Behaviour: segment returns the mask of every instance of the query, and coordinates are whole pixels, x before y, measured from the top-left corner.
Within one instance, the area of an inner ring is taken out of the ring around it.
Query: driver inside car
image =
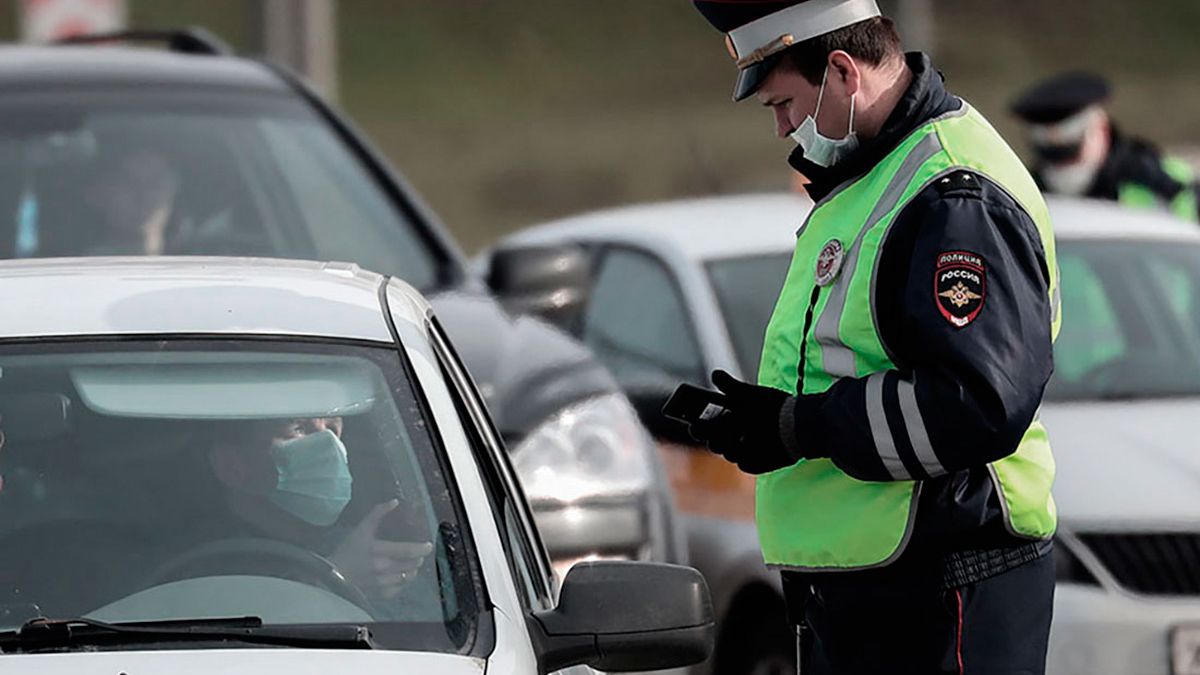
[[[104,151],[91,181],[85,190],[84,199],[95,227],[86,237],[84,255],[247,255],[265,252],[261,238],[235,229],[230,193],[215,182],[220,165],[201,170],[181,139],[171,142],[152,136],[145,139],[126,142]],[[207,206],[197,203],[197,199],[206,200]]]
[[[102,226],[98,234],[98,242],[87,252],[92,255],[161,255],[167,252],[169,231],[191,225],[180,213],[176,201],[179,188],[179,178],[175,169],[163,154],[145,146],[123,149],[111,164],[98,175],[87,193],[87,202],[97,210]]]
[[[216,480],[222,486],[227,509],[246,534],[281,539],[324,555],[346,578],[370,597],[394,598],[412,579],[434,548],[429,541],[391,541],[380,537],[380,528],[386,518],[401,505],[397,498],[374,505],[360,521],[348,525],[338,522],[353,493],[353,479],[350,472],[347,452],[342,440],[343,419],[336,417],[287,420],[237,421],[222,424],[208,448],[207,459]]]

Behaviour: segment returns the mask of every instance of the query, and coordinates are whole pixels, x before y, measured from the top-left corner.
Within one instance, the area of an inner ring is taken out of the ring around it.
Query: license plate
[[[1200,625],[1176,626],[1171,635],[1172,667],[1172,675],[1200,675]]]

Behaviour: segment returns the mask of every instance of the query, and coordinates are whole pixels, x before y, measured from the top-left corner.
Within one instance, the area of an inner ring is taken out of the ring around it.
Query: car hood
[[[455,655],[412,652],[290,649],[251,649],[217,650],[198,649],[173,651],[89,652],[0,655],[0,666],[7,675],[112,675],[116,673],[136,673],[140,675],[211,675],[215,673],[234,675],[298,675],[351,672],[367,675],[380,675],[409,672],[425,675],[482,675],[486,667],[482,659]]]
[[[611,375],[580,342],[540,320],[525,316],[511,317],[489,296],[460,291],[437,294],[429,298],[435,313],[480,389],[501,434],[511,443],[517,442],[551,416],[570,404],[603,394],[619,392],[618,385]]]
[[[1200,436],[1197,432],[1197,422],[1200,418],[1200,398],[1130,402],[1046,403],[1042,412],[1057,464],[1054,492],[1061,520],[1068,528],[1118,530],[1145,529],[1194,529],[1200,526]]]

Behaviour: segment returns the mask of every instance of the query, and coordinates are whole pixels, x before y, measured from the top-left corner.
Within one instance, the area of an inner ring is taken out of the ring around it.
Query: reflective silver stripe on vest
[[[914,451],[924,470],[931,478],[948,473],[937,457],[932,447],[918,404],[915,393],[915,383],[902,380],[898,382],[898,395],[900,408],[909,439]]]
[[[821,347],[822,369],[834,378],[857,377],[854,351],[842,342],[840,336],[840,324],[845,311],[850,283],[857,266],[865,234],[896,208],[905,191],[923,164],[941,150],[942,146],[936,133],[931,132],[918,142],[904,159],[877,202],[867,221],[850,247],[842,267],[842,271],[832,286],[824,309],[816,323],[813,334],[815,340]]]
[[[899,456],[887,421],[883,398],[883,386],[887,371],[881,371],[867,377],[865,396],[869,423],[876,449],[885,468],[894,480],[911,480],[912,478]]]
[[[1058,321],[1061,308],[1061,278],[1058,266],[1056,261],[1054,273],[1054,288],[1051,297],[1051,325]]]

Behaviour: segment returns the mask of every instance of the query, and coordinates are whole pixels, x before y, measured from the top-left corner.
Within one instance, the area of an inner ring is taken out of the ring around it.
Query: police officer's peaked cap
[[[1103,78],[1095,74],[1080,72],[1073,72],[1058,75],[1035,85],[1018,97],[1011,105],[1012,112],[1028,122],[1035,124],[1054,124],[1080,112],[1089,106],[1102,102],[1107,99],[1109,92],[1109,85]]]
[[[696,7],[713,26],[727,34],[727,46],[737,62],[739,73],[733,97],[736,102],[753,95],[780,60],[780,52],[790,46],[880,15],[876,0],[693,0]]]

